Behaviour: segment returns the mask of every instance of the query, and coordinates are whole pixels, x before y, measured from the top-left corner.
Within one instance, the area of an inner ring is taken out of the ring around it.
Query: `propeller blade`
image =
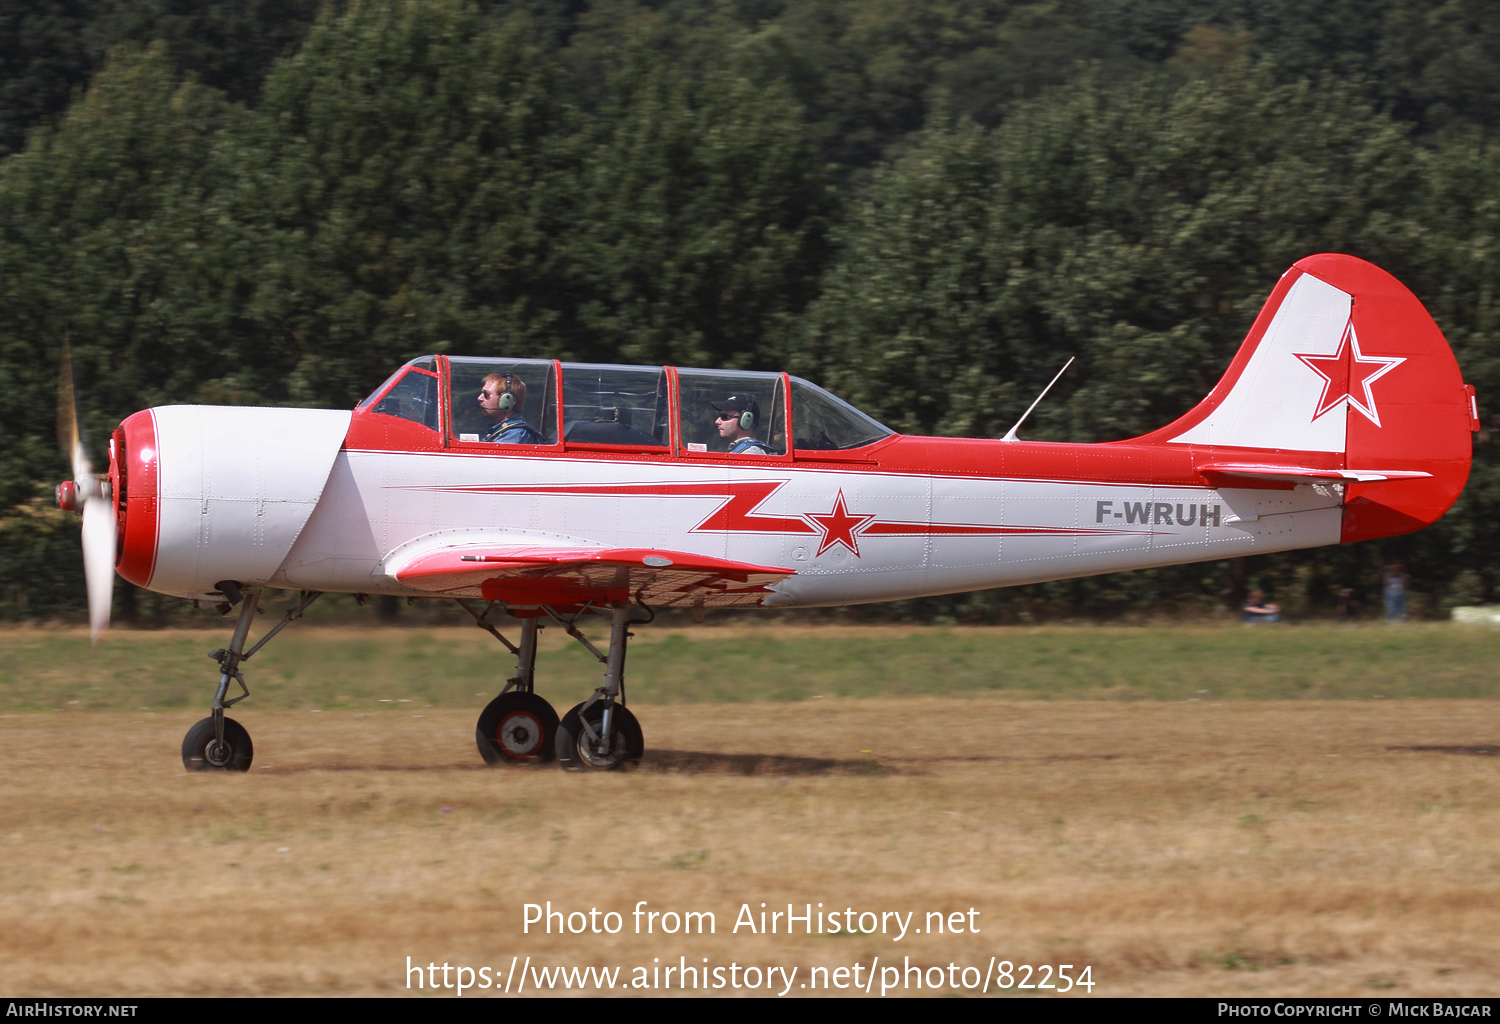
[[[92,470],[91,462],[81,442],[74,445],[70,452],[72,471],[80,495],[97,497],[99,493],[99,483]]]
[[[56,417],[56,427],[59,446],[72,457],[80,442],[71,365],[70,347],[65,338],[63,345],[59,374],[58,398]]]
[[[60,446],[70,457],[72,472],[81,492],[87,494],[93,490],[94,478],[91,463],[83,446],[79,428],[69,344],[65,337],[60,365],[56,427]]]
[[[116,560],[116,517],[113,502],[96,493],[85,500],[83,505],[82,542],[92,638],[95,644],[109,624]]]
[[[92,639],[96,645],[109,622],[115,569],[117,528],[114,501],[95,475],[80,434],[69,344],[65,336],[60,364],[56,426],[60,445],[69,455],[82,515],[82,545]]]

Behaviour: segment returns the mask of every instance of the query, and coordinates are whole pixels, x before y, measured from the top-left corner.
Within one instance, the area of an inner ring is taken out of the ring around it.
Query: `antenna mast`
[[[1018,442],[1017,431],[1027,418],[1076,359],[1076,357],[1071,357],[1067,361],[1037,398],[1019,419],[1001,439],[1006,442]]]

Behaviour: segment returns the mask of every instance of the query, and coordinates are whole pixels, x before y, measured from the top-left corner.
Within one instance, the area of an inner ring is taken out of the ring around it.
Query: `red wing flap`
[[[1432,474],[1424,471],[1377,469],[1324,469],[1263,464],[1213,463],[1198,468],[1211,485],[1216,483],[1213,477],[1239,478],[1293,483],[1323,481],[1351,483],[1374,483],[1387,481],[1429,478]],[[1231,487],[1233,482],[1225,481]]]
[[[555,548],[526,547],[501,549],[447,548],[418,555],[396,571],[396,579],[411,587],[458,597],[481,597],[516,604],[575,604],[585,600],[600,602],[636,599],[657,607],[704,605],[710,607],[757,605],[772,585],[793,574],[793,570],[760,566],[686,553],[651,549]]]

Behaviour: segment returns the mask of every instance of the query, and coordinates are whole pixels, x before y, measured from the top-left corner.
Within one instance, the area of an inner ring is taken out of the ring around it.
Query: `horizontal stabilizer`
[[[478,597],[519,605],[571,605],[636,600],[655,607],[715,607],[758,606],[772,585],[794,574],[794,570],[762,566],[668,550],[574,547],[456,545],[419,554],[394,572],[397,580],[410,587],[456,597]]]
[[[1324,469],[1254,464],[1214,463],[1198,467],[1206,478],[1210,475],[1295,483],[1322,481],[1371,483],[1375,482],[1429,478],[1432,474],[1424,471],[1377,469]]]

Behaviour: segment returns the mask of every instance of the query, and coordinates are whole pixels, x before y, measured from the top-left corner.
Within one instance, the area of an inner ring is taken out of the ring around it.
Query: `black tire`
[[[617,770],[632,766],[644,753],[643,734],[637,718],[623,705],[613,704],[611,735],[611,751],[607,757],[601,757],[580,744],[586,737],[580,723],[580,710],[584,704],[579,704],[564,715],[557,729],[556,754],[559,763],[568,771],[601,770]],[[596,702],[582,715],[597,734],[602,728],[604,702]]]
[[[555,756],[554,741],[558,726],[558,715],[548,702],[531,692],[512,691],[495,698],[481,713],[476,728],[476,745],[485,762],[492,765],[517,764],[528,760],[551,761]]]
[[[224,718],[224,743],[227,750],[215,751],[209,748],[215,741],[214,720],[210,717],[197,722],[184,737],[181,754],[184,767],[189,771],[249,771],[253,757],[253,746],[247,730],[232,718]]]

